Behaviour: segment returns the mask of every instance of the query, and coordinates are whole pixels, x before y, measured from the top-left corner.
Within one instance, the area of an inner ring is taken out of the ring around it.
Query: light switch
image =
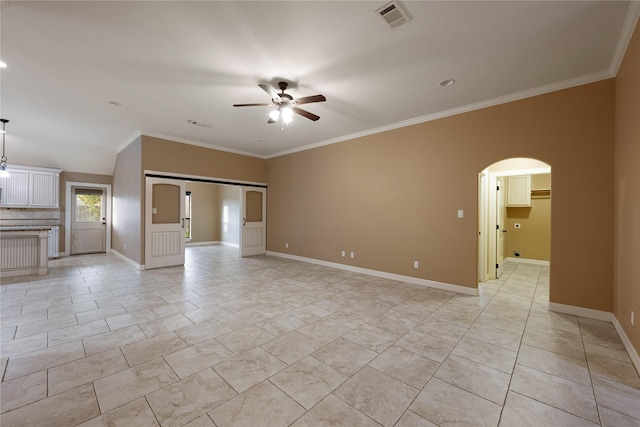
[[[157,208],[152,208],[152,214],[156,214],[157,212]]]
[[[464,216],[464,211],[462,210],[458,210],[458,218],[463,218]]]

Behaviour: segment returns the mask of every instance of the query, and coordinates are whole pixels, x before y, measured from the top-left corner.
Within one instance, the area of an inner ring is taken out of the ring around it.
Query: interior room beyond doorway
[[[546,265],[550,265],[551,213],[551,167],[547,164],[534,159],[522,158],[513,158],[494,163],[479,174],[478,187],[479,200],[478,225],[478,281],[483,282],[500,277],[501,269],[506,261]]]

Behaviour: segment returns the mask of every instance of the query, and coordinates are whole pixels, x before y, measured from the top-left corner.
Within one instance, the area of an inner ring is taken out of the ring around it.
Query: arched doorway
[[[490,165],[478,174],[478,282],[484,282],[500,278],[503,266],[507,262],[528,263],[550,265],[551,213],[551,166],[535,159],[527,158],[512,158],[499,161]]]

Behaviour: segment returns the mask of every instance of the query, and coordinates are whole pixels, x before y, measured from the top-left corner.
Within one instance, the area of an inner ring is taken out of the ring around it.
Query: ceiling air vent
[[[397,0],[393,0],[380,8],[375,12],[393,29],[405,23],[411,19],[411,17],[404,7]]]

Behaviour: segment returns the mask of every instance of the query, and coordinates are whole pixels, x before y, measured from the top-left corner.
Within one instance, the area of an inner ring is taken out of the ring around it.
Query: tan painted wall
[[[530,207],[507,207],[506,228],[507,226],[505,256],[514,257],[517,250],[520,254],[520,258],[537,260],[550,261],[551,205],[551,198],[540,199],[532,198]],[[533,174],[531,178],[531,189],[551,189],[551,174]],[[520,228],[515,228],[516,223],[520,224]]]
[[[220,186],[214,184],[194,182],[187,182],[186,189],[192,192],[192,243],[219,241],[220,237],[221,209],[219,205],[218,195]]]
[[[636,29],[616,78],[615,129],[616,138],[615,161],[615,264],[613,293],[614,291],[614,314],[638,353],[640,353],[640,119],[640,25],[636,25]],[[630,313],[633,309],[635,313],[635,327],[630,324]]]
[[[266,163],[263,159],[190,145],[142,135],[142,170],[149,170],[178,173],[188,175],[222,178],[232,180],[265,183],[267,179],[266,170]]]
[[[142,253],[142,249],[144,242],[143,226],[144,222],[144,207],[142,202],[144,198],[143,189],[144,178],[141,179],[142,173],[141,165],[142,153],[141,139],[139,137],[117,155],[113,176],[113,202],[112,207],[113,211],[112,232],[112,248],[138,264],[143,264],[144,257]]]
[[[477,284],[477,174],[494,162],[507,158],[522,157],[538,159],[553,166],[554,202],[552,208],[551,283],[550,299],[554,302],[608,311],[612,310],[613,242],[613,130],[614,81],[607,80],[595,83],[352,140],[268,160],[268,246],[269,250],[475,288]],[[599,194],[600,202],[581,215],[575,216],[575,208],[594,195]],[[340,250],[355,251],[355,259],[341,258]],[[457,209],[464,209],[464,219],[457,218]],[[420,269],[413,269],[413,260],[420,260]]]
[[[59,235],[61,236],[59,239],[59,248],[60,252],[65,252],[65,239],[63,238],[65,231],[65,220],[67,212],[66,205],[66,188],[67,182],[78,182],[98,184],[104,184],[111,185],[113,182],[113,177],[109,175],[90,174],[78,172],[62,171],[60,175],[60,183],[59,187],[60,191],[59,197],[60,215],[61,220],[60,222]]]

